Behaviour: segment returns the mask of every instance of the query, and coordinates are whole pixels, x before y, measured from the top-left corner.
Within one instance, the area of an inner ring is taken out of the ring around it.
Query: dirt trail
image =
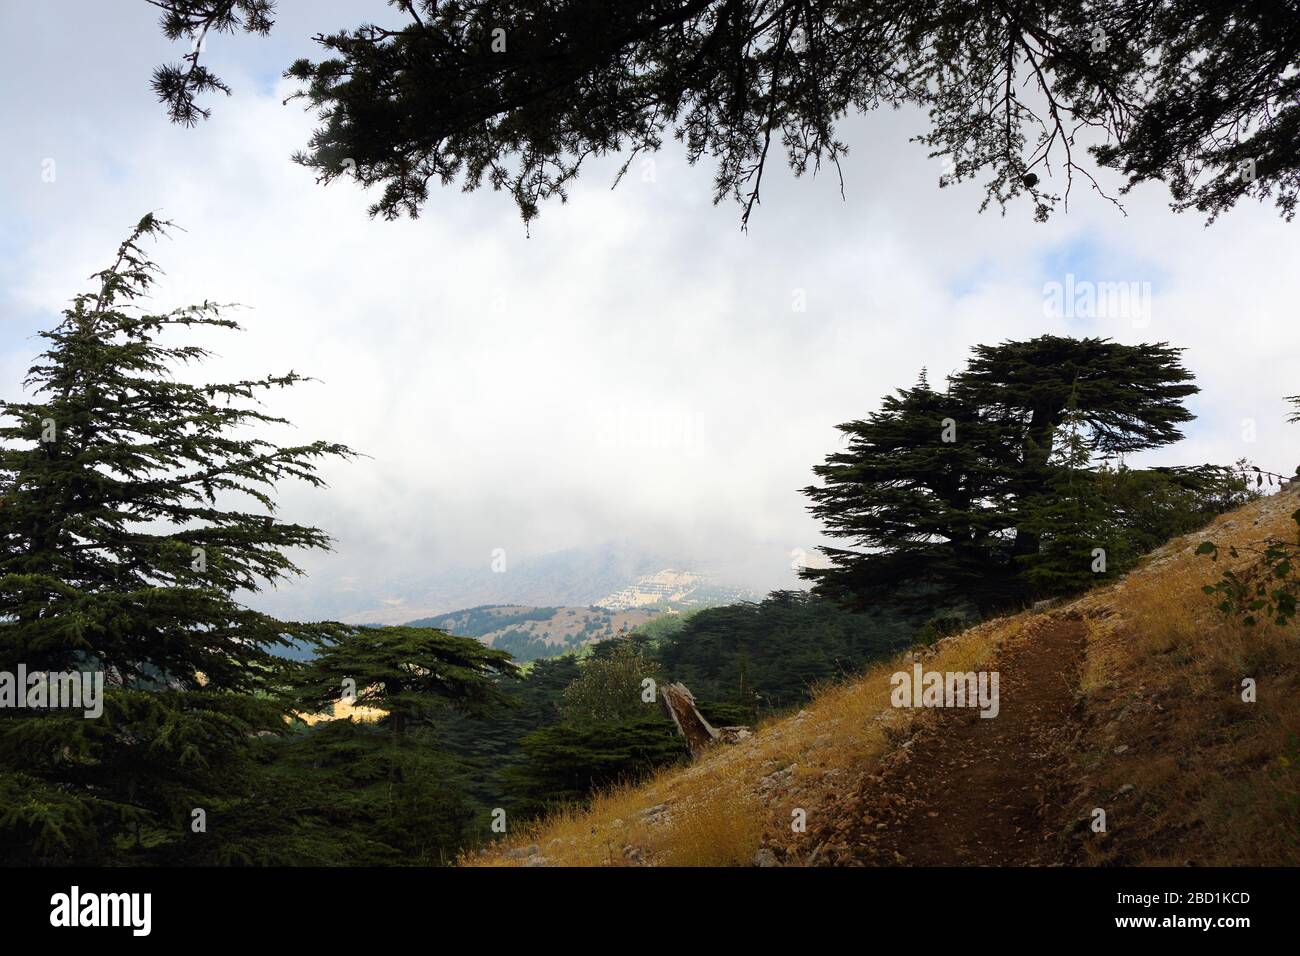
[[[937,709],[912,739],[902,744],[897,755],[844,802],[854,823],[827,838],[827,851],[815,862],[844,865],[1039,865],[1058,862],[1063,829],[1064,764],[1061,753],[1078,731],[1072,713],[1085,642],[1083,622],[1056,617],[1004,646],[994,667],[1000,674],[1000,708],[997,718],[981,718],[975,709]]]

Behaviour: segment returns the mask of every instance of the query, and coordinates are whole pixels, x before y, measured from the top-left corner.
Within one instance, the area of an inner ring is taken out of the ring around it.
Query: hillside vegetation
[[[1300,644],[1296,624],[1247,626],[1220,613],[1201,588],[1247,557],[1212,563],[1195,550],[1205,540],[1240,548],[1270,537],[1294,541],[1300,497],[1293,488],[1250,503],[1154,551],[1128,575],[1068,603],[984,622],[918,653],[927,671],[1001,670],[1004,682],[1001,718],[982,721],[969,711],[891,708],[890,675],[912,667],[914,652],[901,652],[851,680],[823,688],[803,711],[764,723],[750,740],[714,750],[694,765],[667,769],[640,786],[615,787],[595,797],[589,809],[555,812],[462,862],[472,865],[795,865],[940,862],[1247,865],[1300,863]],[[1059,700],[1063,707],[1012,717],[1027,695],[1038,708]],[[1257,702],[1244,702],[1241,682],[1251,677],[1257,684]],[[1105,833],[1090,825],[1098,808],[1106,812]],[[1000,733],[994,758],[987,744]]]
[[[589,644],[623,635],[652,620],[657,612],[641,609],[615,610],[603,607],[540,607],[517,605],[486,605],[413,621],[410,626],[434,628],[459,636],[476,638],[489,646],[509,652],[517,660],[523,662],[553,657],[576,651]]]
[[[1176,347],[1051,336],[974,346],[966,368],[932,389],[924,372],[865,416],[839,425],[846,441],[814,467],[808,506],[835,545],[798,571],[813,589],[650,620],[651,610],[555,609],[556,597],[395,627],[279,620],[242,602],[301,573],[295,554],[331,548],[332,537],[276,511],[281,480],[323,486],[319,462],[357,453],[324,439],[292,447],[248,437],[247,427],[289,425],[260,406],[260,393],[304,382],[297,373],[198,386],[174,371],[208,357],[202,346],[161,343],[160,334],[238,329],[213,302],[140,315],[156,270],[139,243],[167,226],[147,215],[50,332],[30,372],[31,400],[0,404],[0,677],[28,673],[25,705],[0,707],[0,861],[38,865],[444,865],[489,846],[481,862],[856,863],[1123,861],[1142,854],[1177,860],[1199,847],[1215,862],[1294,852],[1291,721],[1277,695],[1292,672],[1289,645],[1271,628],[1241,634],[1214,616],[1196,584],[1220,571],[1293,495],[1242,513],[1203,557],[1156,549],[1258,494],[1266,474],[1245,464],[1130,468],[1128,457],[1178,442],[1195,387]],[[891,710],[892,677],[913,645],[935,671],[1003,671],[1000,709],[924,712]],[[685,682],[709,724],[760,728],[758,738],[693,765],[657,699],[667,683]],[[1269,544],[1277,577],[1217,578],[1210,600],[1274,619],[1294,617],[1300,555]],[[46,696],[78,673],[104,682],[103,713],[87,721]],[[1114,582],[1146,561],[1149,574],[1050,614],[998,616]],[[1257,681],[1262,703],[1241,707],[1233,698],[1242,680]],[[609,594],[610,564],[581,586]],[[1107,813],[1105,839],[1090,839],[1089,816]],[[501,833],[524,833],[524,845],[490,848]],[[230,507],[239,494],[256,504],[254,513]]]

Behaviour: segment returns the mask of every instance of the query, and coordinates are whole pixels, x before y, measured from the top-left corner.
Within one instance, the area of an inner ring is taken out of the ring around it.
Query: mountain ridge
[[[624,541],[517,557],[507,553],[497,561],[430,572],[425,579],[403,582],[396,596],[374,599],[370,608],[348,612],[341,620],[356,624],[399,624],[477,607],[513,605],[536,607],[567,607],[610,606],[614,609],[660,603],[679,609],[750,599],[758,594],[753,589],[725,582],[706,565],[679,555],[666,555],[641,549]],[[692,587],[681,587],[682,597],[675,601],[617,601],[620,592],[636,593],[641,584],[666,573],[698,576]]]
[[[482,605],[408,622],[408,626],[437,628],[457,636],[475,638],[492,647],[509,651],[519,662],[543,659],[579,650],[587,645],[626,634],[665,612],[642,609],[614,609],[592,606],[587,607],[506,605]]]

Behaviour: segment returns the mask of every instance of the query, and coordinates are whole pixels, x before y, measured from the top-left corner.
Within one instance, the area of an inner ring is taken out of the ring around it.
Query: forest
[[[1300,551],[1272,513],[1266,540],[1222,518],[1300,477],[1239,455],[1280,399],[1300,408],[1283,350],[1295,343],[1284,235],[1300,197],[1300,21],[1294,0],[1212,5],[1192,0],[919,4],[897,0],[396,0],[372,8],[250,0],[149,0],[118,9],[12,4],[0,11],[8,88],[3,179],[4,395],[0,400],[0,865],[36,867],[323,866],[447,867],[486,859],[561,819],[573,861],[608,861],[584,809],[695,760],[662,689],[681,684],[706,721],[750,741],[818,706],[838,730],[764,737],[765,755],[706,765],[651,849],[618,859],[704,865],[1206,862],[1178,840],[1217,838],[1210,862],[1297,860],[1297,746],[1294,642]],[[477,532],[522,526],[559,549],[624,533],[639,545],[703,541],[736,559],[814,527],[816,554],[751,596],[626,627],[600,607],[564,643],[537,637],[556,609],[492,604],[387,627],[309,599],[367,574],[387,579],[347,607],[405,607],[424,570],[482,545]],[[1005,716],[901,739],[863,677],[902,659],[941,655],[961,673],[991,662],[1007,668]],[[383,451],[294,432],[296,389],[310,382],[333,397],[313,420],[385,443]],[[1053,620],[1050,611],[1159,562],[1176,571],[1107,606]],[[225,287],[262,292],[247,349],[228,361],[213,349],[243,331]],[[819,816],[781,789],[822,739]],[[149,208],[80,288],[63,289],[93,266],[84,247]],[[196,231],[173,281],[155,259],[182,230],[161,209]],[[929,770],[881,792],[882,767],[905,750]],[[309,499],[355,534],[351,551],[300,511]],[[1153,551],[1213,524],[1216,536],[1182,546],[1197,572]],[[1119,840],[1081,844],[1091,813],[1108,809]],[[299,367],[307,345],[344,380],[324,384]],[[1053,791],[1029,792],[1025,767],[1043,756]],[[919,785],[938,808],[893,816]],[[966,803],[952,802],[952,766],[968,769]],[[1072,927],[1090,905],[1056,893]],[[327,484],[365,462],[368,475],[341,490]],[[1071,301],[1032,296],[1045,277]],[[1223,438],[1240,413],[1251,438]],[[592,408],[615,424],[601,439]]]
[[[984,618],[1084,590],[1128,570],[1149,550],[1253,498],[1266,476],[1245,463],[1143,468],[1128,466],[1126,456],[1178,442],[1196,387],[1175,346],[1053,336],[973,346],[967,367],[934,389],[924,372],[861,419],[841,424],[846,444],[813,468],[808,507],[846,547],[826,547],[824,565],[804,568],[810,591],[777,591],[761,601],[705,609],[597,643],[591,654],[519,664],[505,651],[428,626],[368,627],[278,620],[249,608],[239,596],[301,573],[289,551],[329,548],[328,533],[278,517],[274,491],[286,479],[320,485],[319,461],[355,457],[353,449],[323,440],[288,447],[247,436],[248,426],[281,422],[257,397],[303,381],[294,371],[249,381],[190,384],[170,372],[209,356],[184,338],[202,327],[234,333],[239,327],[211,301],[156,314],[140,308],[156,269],[145,244],[166,235],[168,222],[142,218],[88,291],[76,295],[29,371],[32,401],[0,403],[0,597],[0,673],[26,668],[35,694],[42,674],[104,674],[103,716],[93,721],[56,707],[5,708],[0,715],[0,847],[5,861],[33,864],[446,864],[516,825],[687,759],[685,747],[647,686],[681,681],[692,689],[706,718],[721,725],[752,724],[799,707],[816,692],[905,647],[928,644]],[[344,702],[375,712],[375,720],[306,720]]]

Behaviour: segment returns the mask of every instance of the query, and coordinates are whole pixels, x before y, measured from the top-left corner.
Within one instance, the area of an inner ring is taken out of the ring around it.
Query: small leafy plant
[[[1294,544],[1270,537],[1256,546],[1227,547],[1229,557],[1236,559],[1244,553],[1257,555],[1256,560],[1241,572],[1226,568],[1218,582],[1204,586],[1202,590],[1208,595],[1221,597],[1217,608],[1226,615],[1240,617],[1245,625],[1254,626],[1261,619],[1271,620],[1280,625],[1285,625],[1296,618],[1298,596],[1300,592],[1300,543]],[[1221,551],[1213,541],[1205,541],[1197,549],[1196,554],[1208,555],[1216,562]],[[1300,527],[1300,508],[1291,516]]]
[[[1270,771],[1270,775],[1277,789],[1278,800],[1286,825],[1284,832],[1287,839],[1293,846],[1300,842],[1300,737],[1293,733],[1288,735],[1285,752],[1279,755]]]

